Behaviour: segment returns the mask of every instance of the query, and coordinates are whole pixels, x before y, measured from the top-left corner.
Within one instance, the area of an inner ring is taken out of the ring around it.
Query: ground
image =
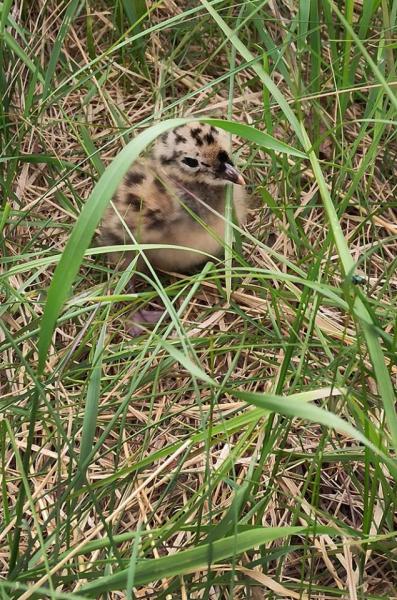
[[[395,528],[396,424],[392,386],[396,384],[396,179],[395,12],[384,1],[339,3],[310,1],[184,2],[62,2],[40,0],[34,3],[4,2],[2,23],[2,210],[0,214],[1,274],[0,372],[2,417],[0,433],[2,496],[0,535],[0,587],[4,598],[29,598],[39,586],[38,597],[176,598],[227,598],[388,599],[397,596]],[[252,126],[305,153],[306,159],[274,151],[236,135],[234,139],[235,157],[247,181],[252,202],[246,227],[235,233],[233,251],[190,276],[160,273],[158,282],[150,276],[135,295],[127,295],[126,275],[90,249],[79,266],[81,246],[71,247],[50,293],[54,272],[73,230],[88,231],[81,216],[102,173],[133,137],[168,117],[218,117]],[[156,329],[134,339],[128,332],[128,314],[150,301],[162,306],[171,299],[171,316]],[[48,314],[63,292],[66,296],[53,333]],[[310,141],[306,148],[290,114],[304,126]],[[66,290],[62,287],[69,268],[78,272]],[[281,101],[267,85],[268,77],[282,95]],[[43,329],[51,342],[45,353]]]

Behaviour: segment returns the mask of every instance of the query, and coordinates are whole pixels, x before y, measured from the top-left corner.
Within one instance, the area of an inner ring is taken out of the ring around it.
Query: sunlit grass
[[[397,421],[395,412],[396,356],[396,115],[394,38],[396,11],[384,2],[315,2],[203,0],[197,3],[43,2],[27,7],[7,0],[0,6],[2,159],[0,163],[2,206],[0,217],[0,372],[2,419],[0,427],[2,494],[0,537],[1,593],[3,598],[313,598],[390,599],[396,587],[395,500]],[[227,118],[224,127],[237,136],[235,148],[252,196],[249,224],[243,231],[230,222],[224,259],[215,259],[190,276],[149,273],[135,295],[126,289],[135,264],[123,273],[107,265],[93,233],[124,171],[157,135],[181,118]],[[151,301],[166,307],[167,317],[144,335],[132,339],[126,330],[130,312]]]

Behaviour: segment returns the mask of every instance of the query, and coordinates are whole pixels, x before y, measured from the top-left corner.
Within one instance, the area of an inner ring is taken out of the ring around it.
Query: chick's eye
[[[194,158],[188,157],[186,157],[182,159],[182,161],[183,163],[192,168],[199,166],[198,165],[198,160]]]

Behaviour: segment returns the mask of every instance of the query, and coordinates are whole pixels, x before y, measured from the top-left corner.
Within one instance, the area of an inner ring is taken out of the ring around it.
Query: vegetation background
[[[396,22],[397,0],[274,0],[38,1],[5,0],[0,4],[1,182],[0,460],[1,489],[0,552],[0,598],[319,599],[388,599],[396,597],[396,476],[397,421],[393,386],[396,382],[396,187]],[[123,170],[173,118],[229,118],[237,135],[236,156],[246,176],[253,199],[247,228],[238,231],[230,222],[223,260],[212,260],[193,276],[151,274],[136,295],[126,294],[127,273],[109,268],[92,241],[94,230]],[[127,314],[154,299],[170,316],[145,335],[131,339],[126,330]],[[290,154],[263,132],[299,150]]]

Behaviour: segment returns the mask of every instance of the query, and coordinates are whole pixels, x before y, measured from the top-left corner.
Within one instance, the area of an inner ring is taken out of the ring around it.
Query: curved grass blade
[[[171,119],[158,124],[142,132],[123,149],[101,176],[82,211],[69,239],[55,272],[48,292],[48,296],[43,315],[38,345],[39,352],[38,369],[39,374],[44,373],[45,361],[58,315],[80,266],[84,253],[90,242],[97,226],[105,209],[130,165],[154,139],[169,129],[185,123],[187,119]]]
[[[146,560],[138,562],[135,572],[134,586],[143,585],[167,577],[167,578],[196,571],[201,568],[206,568],[211,564],[230,558],[261,545],[284,537],[293,535],[312,534],[314,529],[300,526],[293,527],[280,527],[255,529],[244,531],[233,536],[218,540],[210,544],[206,544],[157,559]],[[114,590],[124,590],[127,584],[128,568],[112,575],[103,577],[81,588],[81,593],[91,597],[97,597],[101,594]],[[331,528],[326,528],[328,534]],[[325,528],[318,527],[318,531]]]
[[[199,119],[201,121],[223,129],[228,132],[252,142],[263,148],[277,151],[289,155],[295,156],[301,158],[308,158],[307,154],[280,141],[268,134],[258,130],[248,125],[240,123],[236,123],[219,119]]]
[[[351,437],[364,445],[381,458],[388,466],[397,482],[397,462],[388,456],[352,425],[335,414],[309,403],[316,398],[325,396],[323,394],[317,395],[324,390],[314,390],[295,394],[288,396],[281,396],[276,394],[251,392],[233,389],[227,389],[228,392],[243,400],[260,408],[268,410],[291,417],[297,417],[332,428]]]

